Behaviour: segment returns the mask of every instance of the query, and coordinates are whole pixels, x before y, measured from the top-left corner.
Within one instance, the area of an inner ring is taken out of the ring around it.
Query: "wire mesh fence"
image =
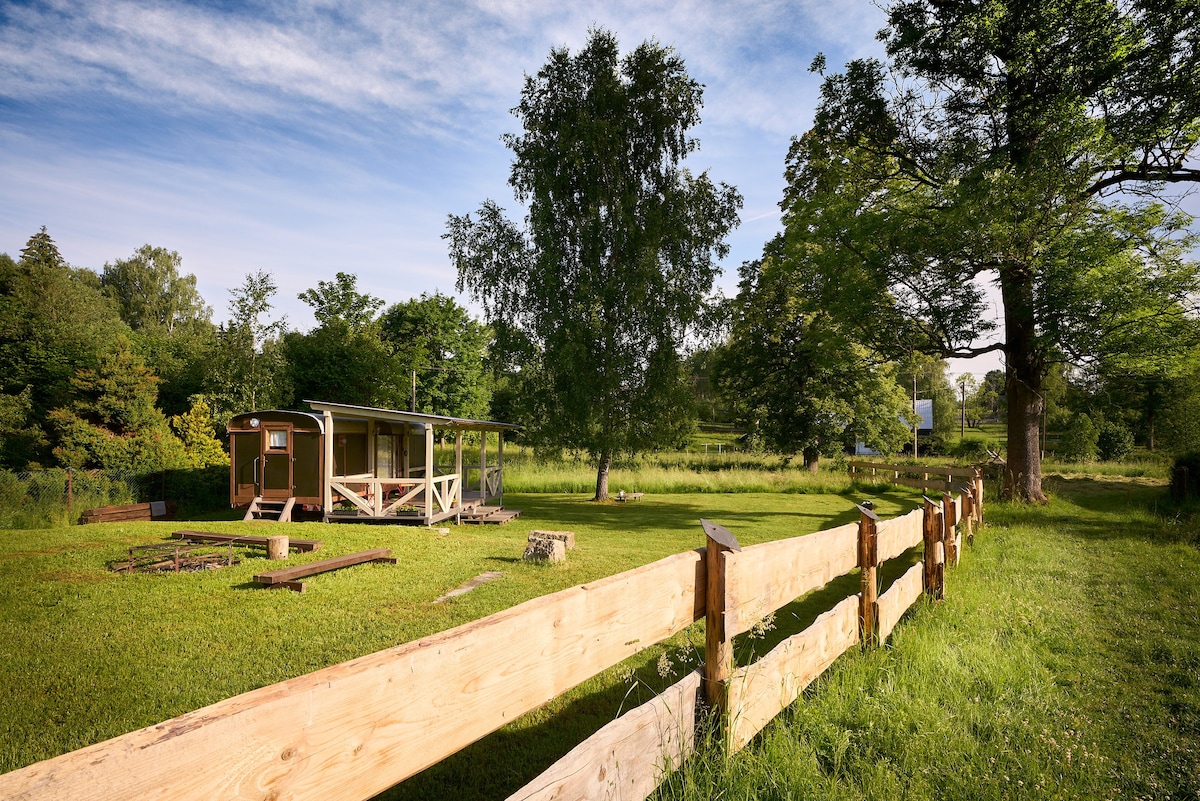
[[[87,509],[160,500],[177,500],[182,511],[191,512],[219,509],[228,504],[228,465],[200,469],[151,471],[51,469],[31,472],[0,470],[0,529],[25,529],[57,527],[76,524]]]

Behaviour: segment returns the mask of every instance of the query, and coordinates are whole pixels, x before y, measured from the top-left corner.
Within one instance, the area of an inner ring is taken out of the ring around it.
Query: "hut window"
[[[288,446],[287,430],[269,430],[269,441],[268,445],[269,449],[278,450],[286,450]]]

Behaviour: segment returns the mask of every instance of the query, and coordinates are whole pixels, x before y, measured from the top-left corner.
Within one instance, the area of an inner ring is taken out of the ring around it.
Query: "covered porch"
[[[504,431],[518,427],[512,424],[317,401],[305,401],[324,421],[323,496],[323,519],[328,522],[351,521],[407,522],[428,525],[449,519],[476,518],[489,503],[502,507]],[[439,433],[454,441],[453,463],[438,464],[435,443]],[[464,448],[464,434],[478,433],[478,450]],[[497,433],[494,454],[488,450],[488,433]]]

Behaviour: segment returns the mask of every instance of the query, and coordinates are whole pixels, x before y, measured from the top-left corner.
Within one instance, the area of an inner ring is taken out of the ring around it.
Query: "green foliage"
[[[1000,453],[999,443],[993,440],[975,437],[967,436],[956,443],[948,449],[948,455],[962,461],[973,462],[983,461],[989,458],[989,451]]]
[[[205,303],[196,288],[195,275],[180,275],[181,258],[177,252],[146,244],[129,257],[104,266],[99,281],[105,293],[116,301],[121,317],[133,330],[160,328],[170,332],[183,328],[206,324],[210,320],[212,310]]]
[[[491,401],[491,381],[486,362],[490,332],[451,297],[437,293],[423,293],[421,297],[392,305],[380,318],[380,335],[391,351],[401,390],[397,393],[409,402],[400,401],[403,408],[409,408],[411,401],[401,389],[410,385],[412,372],[416,373],[416,411],[478,419],[489,417]],[[513,418],[501,416],[491,419],[508,420]]]
[[[8,466],[23,467],[31,463],[50,464],[52,457],[51,449],[56,443],[42,426],[50,411],[70,404],[76,391],[72,383],[79,370],[97,370],[103,357],[112,352],[119,342],[128,342],[129,328],[121,321],[113,304],[100,290],[94,273],[71,268],[60,255],[56,245],[44,229],[30,238],[17,263],[6,256],[0,262],[0,368],[0,393],[13,399],[7,402],[10,420],[24,411],[27,433],[5,437],[4,457]]]
[[[319,281],[318,286],[301,292],[298,297],[313,309],[314,316],[322,327],[340,327],[359,331],[372,325],[377,311],[383,304],[383,300],[357,291],[357,276],[338,271],[335,281]]]
[[[216,465],[228,466],[229,458],[216,436],[216,426],[210,406],[203,397],[198,395],[192,399],[192,405],[186,414],[173,416],[170,421],[171,426],[183,447],[186,466],[193,468],[203,468]]]
[[[1124,424],[1106,419],[1100,424],[1097,440],[1097,447],[1099,458],[1104,461],[1121,461],[1132,453],[1134,446],[1133,434]]]
[[[894,453],[909,439],[911,405],[896,382],[894,365],[883,362],[845,335],[844,329],[800,294],[787,267],[769,256],[761,262],[749,262],[742,267],[739,294],[733,305],[734,313],[730,339],[718,353],[714,370],[718,387],[741,424],[773,450],[785,453],[802,453],[806,464],[813,465],[820,456],[838,454],[846,443],[862,442],[883,453]]]
[[[286,319],[267,322],[266,316],[271,308],[270,299],[278,290],[271,276],[264,271],[247,275],[242,286],[230,291],[229,322],[220,326],[217,333],[207,396],[217,420],[227,421],[232,415],[251,410],[281,407],[290,396],[287,364],[280,341],[286,330]]]
[[[1197,351],[1191,350],[1181,369],[1168,379],[1148,383],[1147,390],[1152,396],[1156,417],[1158,441],[1168,452],[1177,454],[1200,450],[1200,361],[1196,360]]]
[[[521,370],[522,396],[528,399],[524,419],[530,441],[587,451],[598,462],[597,497],[607,497],[606,474],[614,454],[680,442],[690,427],[691,401],[679,352],[688,333],[700,324],[706,296],[710,291],[742,200],[734,189],[682,168],[681,161],[699,145],[689,132],[698,122],[703,86],[688,76],[682,59],[670,49],[648,41],[621,59],[614,35],[595,29],[577,55],[557,48],[536,75],[528,76],[515,114],[523,124],[523,134],[504,137],[514,156],[510,181],[518,201],[528,205],[524,228],[507,220],[495,202],[485,202],[476,216],[450,216],[446,235],[461,287],[482,303],[488,323],[500,321],[522,331],[534,348],[532,361]]]
[[[1200,172],[1185,167],[1200,138],[1200,85],[1192,78],[1200,60],[1194,13],[1186,2],[1112,4],[1103,0],[1074,3],[1043,0],[1030,5],[911,1],[889,7],[889,26],[881,33],[891,64],[861,59],[825,79],[812,130],[794,142],[787,163],[788,190],[784,202],[785,241],[798,263],[815,265],[803,278],[809,293],[879,347],[965,357],[1004,347],[1009,378],[1006,384],[1012,491],[1018,498],[1042,499],[1036,437],[1047,371],[1065,355],[1076,361],[1123,355],[1144,358],[1193,330],[1187,323],[1200,276],[1187,254],[1193,244],[1186,217],[1150,200],[1168,183],[1200,180]],[[998,284],[1005,314],[1005,342],[981,348],[974,346],[993,326],[986,311],[985,285]]]
[[[1064,461],[1075,462],[1095,462],[1099,456],[1099,441],[1101,429],[1086,413],[1080,413],[1073,417],[1069,426],[1059,439],[1057,451],[1057,456]]]
[[[177,252],[146,244],[129,257],[104,266],[99,282],[106,295],[114,301],[122,319],[133,331],[131,338],[134,349],[160,377],[159,404],[166,415],[186,413],[190,397],[203,391],[208,380],[208,371],[216,330],[211,321],[211,310],[197,291],[195,275],[181,275],[181,258]]]
[[[123,469],[161,469],[181,466],[185,461],[183,445],[172,433],[163,414],[155,405],[158,380],[137,355],[126,349],[103,355],[96,369],[80,369],[72,383],[75,390],[74,398],[67,406],[51,411],[48,420],[58,443],[53,451],[62,465],[78,468]]]

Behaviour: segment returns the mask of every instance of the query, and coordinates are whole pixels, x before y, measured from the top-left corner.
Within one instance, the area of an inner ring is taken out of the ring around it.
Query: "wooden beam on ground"
[[[252,579],[261,584],[274,584],[298,579],[350,566],[371,562],[388,561],[394,564],[396,560],[391,558],[391,549],[380,548],[326,559],[306,564],[286,567],[256,575]]]
[[[266,547],[269,540],[268,536],[248,535],[239,535],[187,530],[182,530],[171,533],[170,538],[196,542],[209,542],[241,544]],[[318,550],[323,544],[323,540],[296,539],[291,537],[288,546],[301,552],[310,552]]]

